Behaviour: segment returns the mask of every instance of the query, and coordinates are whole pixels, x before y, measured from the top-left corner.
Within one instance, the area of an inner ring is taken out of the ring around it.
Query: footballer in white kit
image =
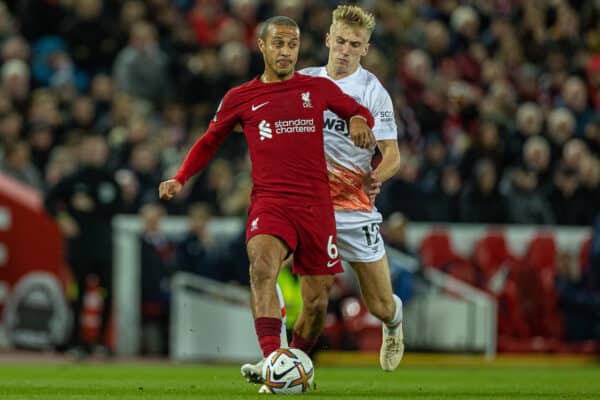
[[[347,123],[328,109],[324,115],[324,139],[331,196],[335,212],[338,240],[338,248],[343,259],[349,262],[355,261],[370,262],[382,259],[385,254],[384,243],[378,230],[383,218],[363,189],[363,177],[371,172],[371,162],[375,153],[375,147],[364,149],[356,147],[350,138]],[[391,98],[374,74],[366,70],[359,65],[356,71],[350,75],[338,80],[330,79],[325,66],[308,68],[301,70],[303,74],[328,78],[337,84],[342,90],[371,111],[376,122],[372,129],[377,141],[390,140],[397,141],[397,130]]]
[[[326,45],[330,49],[327,66],[302,69],[299,73],[327,78],[335,83],[345,92],[370,111],[375,121],[372,130],[383,159],[376,168],[372,169],[371,164],[375,151],[375,145],[367,149],[356,147],[350,138],[347,123],[327,109],[324,114],[324,141],[331,195],[335,213],[338,249],[342,258],[350,264],[357,275],[363,299],[370,313],[382,321],[383,338],[380,353],[380,363],[383,370],[392,371],[398,367],[404,352],[402,328],[402,303],[399,297],[393,294],[387,258],[383,241],[378,229],[383,218],[374,206],[374,198],[379,193],[382,182],[393,176],[400,167],[400,156],[397,141],[397,130],[391,98],[375,75],[360,66],[360,59],[368,53],[370,36],[375,26],[374,16],[357,6],[341,5],[332,12],[332,23],[326,37]]]

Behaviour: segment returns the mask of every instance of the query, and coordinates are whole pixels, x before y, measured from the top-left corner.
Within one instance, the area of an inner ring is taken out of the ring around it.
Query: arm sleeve
[[[374,119],[373,133],[377,141],[388,140],[397,140],[398,134],[395,120],[393,104],[390,96],[382,86],[378,85],[373,88],[373,106],[369,107],[373,115]]]
[[[184,160],[179,170],[173,178],[182,184],[186,183],[189,178],[205,167],[212,158],[219,147],[229,135],[237,123],[238,119],[237,114],[231,103],[231,96],[229,91],[225,96],[220,104],[214,117],[204,135],[198,139],[189,151]]]
[[[335,83],[323,78],[321,80],[323,84],[322,89],[325,94],[326,92],[327,103],[327,107],[336,114],[347,121],[354,116],[361,116],[366,120],[368,125],[372,128],[374,124],[374,120],[370,111],[365,107],[361,105],[348,95],[343,92]]]

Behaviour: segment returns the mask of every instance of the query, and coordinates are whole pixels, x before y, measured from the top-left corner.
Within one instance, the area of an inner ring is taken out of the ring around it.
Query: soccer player
[[[352,266],[358,277],[364,302],[371,313],[383,322],[383,339],[380,355],[381,369],[388,371],[395,370],[401,361],[404,351],[402,328],[402,303],[400,298],[393,294],[385,248],[379,230],[382,217],[375,207],[373,202],[380,189],[381,183],[394,175],[400,167],[400,157],[397,142],[397,131],[391,98],[376,77],[360,65],[360,59],[368,53],[369,40],[375,26],[374,16],[357,6],[341,5],[332,12],[332,23],[326,37],[326,46],[330,49],[327,66],[304,69],[299,72],[311,76],[327,78],[370,110],[375,119],[373,130],[382,158],[375,170],[371,168],[375,147],[361,148],[354,146],[345,121],[331,111],[325,111],[324,122],[325,148],[331,193],[335,214],[339,252],[342,258]]]
[[[168,200],[175,196],[190,177],[206,166],[218,147],[237,124],[241,125],[248,145],[252,166],[253,185],[246,229],[247,251],[250,263],[251,303],[259,343],[265,357],[280,347],[281,313],[276,290],[276,280],[283,261],[290,253],[294,254],[293,271],[300,275],[304,308],[299,318],[292,339],[292,346],[307,351],[314,345],[323,327],[329,293],[335,274],[342,271],[336,243],[335,221],[328,183],[323,137],[323,112],[330,108],[349,125],[349,133],[356,146],[369,147],[375,142],[370,126],[374,125],[371,113],[327,79],[306,76],[294,72],[300,45],[300,33],[297,24],[289,17],[277,16],[264,21],[257,44],[263,56],[265,67],[262,75],[227,92],[205,134],[194,144],[174,178],[161,183],[159,187],[160,198]],[[261,362],[243,366],[242,371],[246,378],[261,383]]]

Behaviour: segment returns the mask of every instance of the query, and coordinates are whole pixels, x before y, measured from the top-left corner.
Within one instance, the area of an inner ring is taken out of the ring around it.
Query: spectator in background
[[[421,189],[425,194],[430,194],[438,190],[440,186],[441,176],[443,168],[447,160],[447,149],[440,137],[434,134],[430,134],[426,140],[425,145],[424,154],[425,156],[420,168],[419,175],[419,181]]]
[[[441,175],[441,181],[438,189],[427,197],[426,217],[427,221],[448,222],[458,222],[460,209],[460,194],[462,182],[458,169],[453,165],[446,165],[443,169]]]
[[[77,297],[73,309],[74,322],[72,334],[69,343],[77,357],[85,357],[90,351],[80,336],[80,324],[88,275],[95,275],[104,291],[104,301],[100,327],[100,334],[96,342],[96,349],[103,353],[109,352],[105,346],[108,330],[108,323],[112,305],[112,232],[111,219],[119,210],[121,195],[119,187],[106,167],[108,148],[104,137],[91,135],[83,138],[79,150],[80,168],[73,174],[65,177],[49,190],[45,200],[46,208],[56,219],[68,243],[67,248],[68,261],[78,288]]]
[[[156,28],[148,22],[137,22],[131,27],[128,45],[119,52],[113,66],[113,75],[117,88],[130,94],[146,100],[155,105],[159,105],[170,97],[172,89],[168,69],[168,58],[159,46]]]
[[[127,214],[135,214],[139,211],[142,204],[142,200],[140,192],[140,184],[135,174],[130,169],[120,169],[115,174],[115,180],[119,185],[122,195],[122,199],[121,212]]]
[[[498,175],[496,167],[492,161],[488,159],[481,159],[474,165],[474,176],[472,180],[463,192],[460,201],[460,222],[498,224],[505,223],[507,219],[506,201],[503,195],[499,192],[497,183],[498,179]]]
[[[69,47],[69,52],[73,57],[74,62],[88,73],[93,74],[100,72],[109,72],[111,65],[119,44],[116,26],[111,20],[103,14],[103,0],[79,0],[74,3],[73,13],[66,17],[61,26],[61,32]]]
[[[556,223],[562,225],[585,225],[589,224],[589,220],[585,221],[586,215],[586,204],[585,199],[579,189],[578,174],[576,169],[561,164],[554,174],[554,186],[549,195],[549,201],[552,208]]]
[[[551,167],[550,163],[551,159],[550,148],[546,139],[541,136],[533,136],[528,138],[523,147],[523,161],[527,169],[533,171],[536,175],[539,182],[540,192],[545,195],[550,192],[553,185],[552,182],[552,176],[550,168]]]
[[[491,121],[483,121],[480,126],[471,145],[463,155],[461,165],[461,174],[464,180],[466,181],[473,177],[473,172],[475,172],[477,163],[482,159],[487,159],[493,163],[497,176],[502,176],[505,158],[504,144],[499,131],[498,125]]]
[[[149,203],[141,208],[140,212],[143,223],[143,232],[141,236],[141,275],[142,333],[141,348],[142,354],[151,355],[167,355],[168,349],[169,314],[170,296],[170,279],[175,267],[175,247],[160,229],[162,219],[165,215],[165,209],[161,205]]]
[[[547,118],[547,127],[548,131],[547,134],[550,140],[552,159],[553,164],[556,165],[556,162],[561,158],[562,148],[574,134],[576,121],[572,113],[567,108],[559,108],[551,111]]]
[[[194,203],[188,208],[189,230],[185,237],[177,245],[177,260],[176,262],[178,270],[192,273],[212,279],[217,279],[217,271],[211,269],[214,267],[219,268],[219,266],[209,264],[208,259],[208,252],[214,245],[208,231],[207,227],[212,217],[212,212],[208,203]]]
[[[421,270],[421,262],[418,256],[407,244],[406,230],[409,222],[402,213],[397,212],[390,215],[383,225],[382,234],[388,246],[388,253],[390,264],[390,271],[392,282],[393,292],[401,298],[403,302],[408,302],[413,294],[413,286],[414,282],[413,275]],[[390,247],[396,251],[389,251]]]
[[[585,129],[588,123],[590,123],[594,117],[594,113],[590,108],[588,104],[588,99],[586,87],[582,79],[576,76],[570,76],[565,82],[562,87],[561,94],[562,100],[564,104],[573,114],[575,118],[575,137],[583,137],[585,133]]]
[[[1,79],[1,86],[5,94],[14,108],[24,116],[29,102],[30,90],[30,68],[23,60],[11,60],[4,63],[0,71]]]
[[[35,43],[33,47],[32,60],[32,72],[34,80],[38,85],[56,88],[72,88],[79,92],[86,90],[89,82],[89,76],[75,65],[71,56],[66,47],[64,40],[57,36],[45,36]]]
[[[507,190],[505,194],[507,201],[507,219],[509,223],[522,224],[547,225],[555,223],[555,219],[550,205],[547,201],[539,192],[539,183],[536,173],[521,165],[507,172]]]
[[[30,160],[29,146],[24,142],[20,141],[11,144],[4,149],[4,160],[0,165],[2,166],[1,171],[26,184],[38,190],[42,190],[43,188],[42,180],[38,171],[33,165]]]
[[[509,131],[507,142],[507,160],[512,164],[517,163],[521,160],[523,147],[528,138],[541,134],[543,126],[544,120],[543,114],[541,108],[536,104],[532,102],[527,102],[520,105],[516,114],[516,129]]]
[[[12,60],[20,60],[28,63],[30,56],[30,48],[29,44],[22,36],[18,35],[14,35],[5,39],[1,45],[0,55],[3,63]]]
[[[580,162],[578,171],[581,188],[585,202],[585,216],[584,218],[586,222],[593,221],[600,214],[600,161],[598,158],[588,154]]]
[[[399,172],[393,177],[383,184],[381,194],[377,199],[377,207],[382,214],[384,219],[392,213],[397,211],[401,212],[412,219],[423,220],[426,214],[425,194],[423,193],[418,184],[418,176],[419,162],[415,157],[409,156],[401,155],[401,166]]]
[[[8,111],[5,113],[0,115],[0,144],[3,146],[0,146],[0,150],[4,155],[6,152],[6,147],[15,143],[19,140],[23,129],[23,119],[21,115],[17,112],[13,111]]]
[[[74,173],[77,167],[77,164],[74,156],[68,148],[64,147],[55,147],[51,152],[48,164],[46,168],[45,185],[46,190],[50,189],[56,185],[60,181],[64,178]]]
[[[588,267],[582,275],[582,268],[587,267],[578,265],[576,258],[567,253],[558,254],[556,285],[560,303],[560,307],[565,330],[564,334],[566,341],[575,342],[593,339],[600,340],[600,291],[592,286],[593,279],[591,275],[592,266]]]

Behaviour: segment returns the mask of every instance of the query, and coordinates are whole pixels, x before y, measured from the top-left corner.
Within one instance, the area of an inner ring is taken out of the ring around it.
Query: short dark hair
[[[298,25],[293,19],[286,16],[275,16],[269,18],[265,21],[263,23],[261,28],[259,37],[263,40],[266,40],[267,33],[270,26],[273,25],[287,26],[291,26],[295,27],[299,29]]]

